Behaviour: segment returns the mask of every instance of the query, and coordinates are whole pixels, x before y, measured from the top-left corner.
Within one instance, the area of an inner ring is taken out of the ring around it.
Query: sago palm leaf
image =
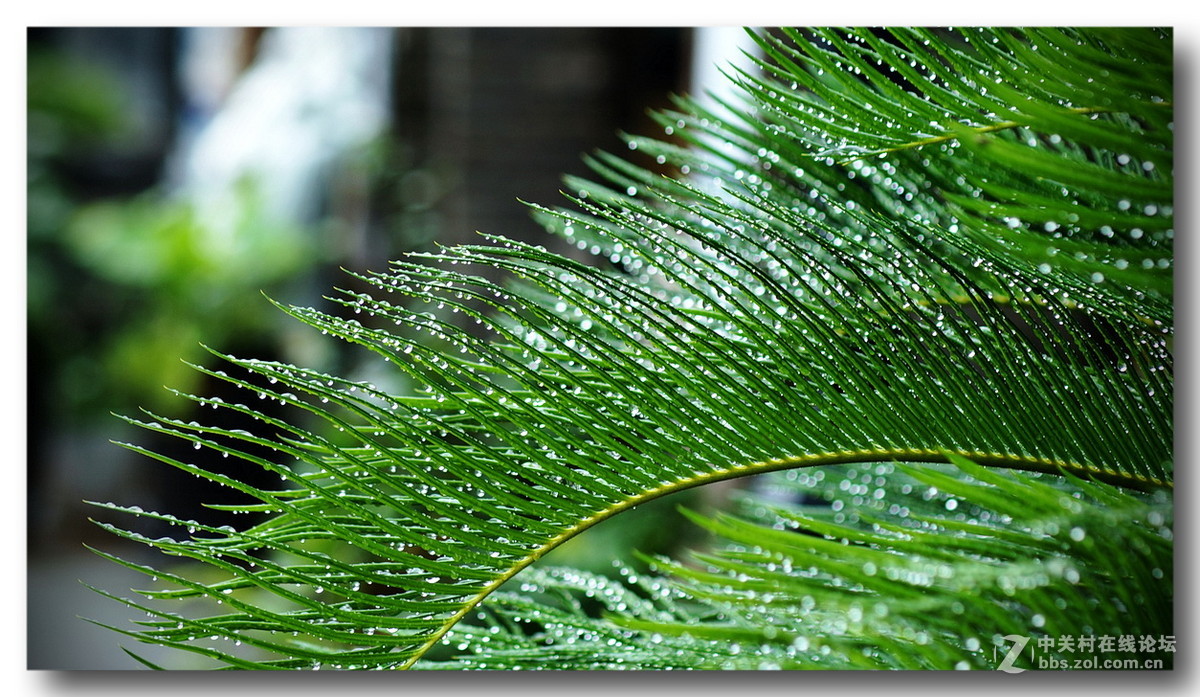
[[[867,31],[848,36],[825,30],[814,31],[811,39],[792,31],[793,47],[762,41],[767,53],[779,62],[767,70],[810,91],[755,91],[787,132],[878,183],[887,178],[894,193],[881,203],[896,213],[926,217],[995,251],[1008,275],[1052,277],[1062,293],[1092,303],[1096,311],[1135,312],[1164,323],[1172,314],[1172,48],[1168,32],[1097,29],[1084,32],[1047,28],[1022,32],[986,29],[962,32],[947,40],[930,30],[895,32],[885,38]],[[886,155],[889,165],[873,167],[871,155]]]
[[[816,503],[787,507],[764,505],[760,497],[748,497],[743,517],[692,518],[727,541],[716,553],[695,553],[690,564],[658,559],[665,576],[622,569],[624,582],[564,568],[532,569],[517,588],[501,590],[489,601],[482,623],[454,629],[446,642],[465,654],[454,660],[419,664],[436,669],[604,669],[645,668],[796,669],[995,669],[1010,648],[1003,636],[1026,636],[1033,643],[1013,667],[1072,666],[1079,658],[1122,662],[1118,665],[1172,667],[1172,565],[1171,501],[1163,490],[1149,497],[1093,483],[988,471],[956,458],[958,467],[846,466],[773,482],[773,493],[807,493]],[[1094,647],[1092,652],[1075,647],[1081,636]]]
[[[597,258],[589,265],[501,236],[396,263],[388,272],[354,274],[375,293],[340,292],[331,311],[280,305],[303,323],[371,350],[414,389],[357,383],[298,366],[223,355],[223,367],[196,369],[245,389],[245,403],[182,394],[204,406],[240,412],[262,422],[255,434],[151,415],[133,422],[279,475],[279,488],[258,487],[131,443],[126,447],[249,495],[259,503],[226,508],[270,514],[266,522],[238,531],[110,503],[107,508],[180,525],[191,537],[153,539],[106,524],[115,534],[209,567],[205,574],[111,558],[168,584],[139,592],[151,600],[211,598],[223,604],[212,616],[186,617],[161,603],[123,599],[151,615],[131,635],[241,668],[411,668],[496,590],[558,545],[616,514],[672,492],[750,474],[849,463],[944,463],[963,456],[984,467],[1039,471],[1145,491],[1171,486],[1172,422],[1171,310],[1158,261],[1092,281],[1096,245],[1108,244],[1101,221],[1116,183],[1139,191],[1138,208],[1109,226],[1138,224],[1146,234],[1110,245],[1122,259],[1171,259],[1170,154],[1169,82],[1130,93],[1124,79],[1085,81],[1093,53],[1117,45],[1121,75],[1169,76],[1169,36],[1156,31],[904,32],[764,35],[766,77],[740,76],[747,101],[713,113],[687,100],[660,119],[674,143],[631,137],[631,147],[682,173],[671,179],[602,153],[591,160],[602,182],[569,181],[573,208],[534,208],[546,227]],[[1078,259],[1042,269],[1029,241],[1043,232]],[[1065,57],[1061,82],[1030,79],[1043,67],[1032,51],[1051,42]],[[1081,219],[1052,233],[992,224],[994,217],[1064,221],[1077,210]],[[261,399],[278,401],[295,412],[285,421],[253,406]],[[501,285],[471,272],[482,265],[503,271],[512,281]],[[991,88],[995,75],[1017,75],[1004,92]],[[1119,155],[1158,166],[1127,168]]]

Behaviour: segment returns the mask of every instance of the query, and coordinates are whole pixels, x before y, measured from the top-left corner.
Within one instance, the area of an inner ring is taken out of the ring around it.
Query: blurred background
[[[28,667],[34,669],[125,669],[138,667],[118,646],[133,643],[78,616],[125,627],[133,612],[88,590],[78,580],[120,593],[145,579],[90,554],[88,544],[138,560],[142,550],[124,547],[87,520],[99,513],[84,500],[116,502],[221,523],[198,505],[227,496],[176,470],[139,457],[109,441],[135,440],[168,454],[181,446],[132,431],[112,413],[135,415],[140,407],[185,420],[192,406],[163,387],[218,397],[224,388],[183,363],[215,364],[201,343],[226,353],[292,362],[356,379],[378,381],[377,364],[283,315],[263,297],[335,310],[320,297],[334,286],[353,287],[340,269],[379,270],[403,252],[471,241],[476,230],[539,242],[563,252],[531,220],[520,199],[556,206],[562,174],[588,175],[579,156],[595,150],[626,151],[617,132],[660,135],[645,111],[669,106],[669,95],[720,88],[716,66],[734,59],[747,42],[740,28],[479,28],[36,28],[28,30],[27,270],[28,364]],[[615,519],[556,553],[556,561],[605,571],[632,549],[667,552],[682,541],[672,503]],[[170,667],[189,667],[187,657],[146,650],[144,656]],[[220,461],[199,463],[220,472]]]

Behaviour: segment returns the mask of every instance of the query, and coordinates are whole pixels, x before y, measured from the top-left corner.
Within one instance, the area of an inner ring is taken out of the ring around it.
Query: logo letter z
[[[1017,635],[1006,635],[1001,638],[1014,643],[1003,660],[996,669],[1008,673],[1017,673],[1024,672],[1026,669],[1015,667],[1013,664],[1020,653],[1029,641],[1029,637]]]

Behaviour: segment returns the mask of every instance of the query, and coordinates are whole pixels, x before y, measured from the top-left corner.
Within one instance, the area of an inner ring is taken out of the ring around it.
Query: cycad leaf
[[[950,106],[842,75],[843,95],[808,79],[817,96],[775,80],[742,76],[752,101],[719,115],[695,109],[671,122],[673,130],[733,144],[729,149],[681,149],[630,141],[691,175],[674,181],[605,155],[592,160],[604,184],[572,182],[573,210],[535,209],[546,227],[599,258],[594,266],[499,236],[398,263],[386,273],[355,274],[373,293],[343,291],[330,299],[335,311],[282,307],[300,321],[374,352],[415,389],[352,382],[298,366],[220,355],[230,370],[198,369],[245,390],[247,404],[186,395],[199,404],[255,417],[262,425],[255,434],[151,415],[137,423],[280,476],[280,490],[263,489],[132,444],[139,452],[251,496],[245,511],[271,511],[269,521],[240,532],[183,520],[191,539],[155,539],[111,529],[163,552],[207,563],[217,578],[172,574],[172,589],[146,592],[157,599],[207,597],[224,602],[226,613],[196,620],[129,602],[159,617],[139,636],[164,645],[191,644],[196,652],[242,668],[387,668],[412,666],[488,596],[568,538],[642,502],[705,483],[777,470],[858,462],[937,463],[964,456],[983,466],[1061,473],[1144,490],[1171,485],[1172,382],[1169,319],[1135,283],[1101,308],[1104,292],[1079,292],[1073,269],[1039,276],[1022,257],[967,231],[934,188],[955,167],[984,177],[984,159],[947,148],[952,162],[913,168],[845,166],[818,152],[853,104],[904,111],[901,101],[928,100],[921,113]],[[1006,70],[1021,62],[1007,40],[983,51],[945,44],[920,73],[951,94],[966,68]],[[767,41],[775,70],[847,69],[825,49]],[[1108,178],[1068,157],[1035,165],[1061,172],[1061,186],[1103,184]],[[858,126],[870,148],[906,129],[865,114]],[[861,56],[876,39],[865,34],[828,40]],[[284,420],[252,405],[274,399],[294,414]],[[513,279],[504,286],[468,271],[483,265]],[[201,645],[209,637],[259,648],[253,656],[227,644]],[[913,151],[901,150],[897,162],[912,164]]]
[[[1069,666],[1102,658],[1108,667],[1169,668],[1173,665],[1171,500],[1163,491],[1149,497],[1092,483],[985,470],[957,457],[953,468],[909,468],[879,465],[830,468],[821,475],[772,480],[772,495],[804,493],[817,503],[788,507],[766,504],[761,496],[746,496],[743,517],[688,515],[722,540],[716,552],[695,553],[687,564],[659,558],[654,572],[639,573],[623,567],[621,580],[554,567],[524,576],[521,587],[499,592],[489,602],[483,624],[455,629],[447,643],[462,649],[455,660],[420,664],[427,668],[618,669],[636,668],[801,669],[824,668],[995,669],[1008,651],[1007,636],[1026,636],[1032,643],[1014,667]],[[1068,648],[1063,639],[1091,644],[1092,650]],[[1149,636],[1154,648],[1140,648]]]
[[[831,156],[904,196],[895,204],[912,215],[936,218],[948,231],[964,235],[1009,265],[1005,274],[1036,277],[1074,298],[1092,303],[1098,312],[1136,313],[1164,325],[1171,318],[1173,243],[1173,166],[1171,32],[1154,29],[1103,31],[1059,29],[1014,30],[982,28],[950,34],[901,28],[886,33],[821,31],[787,62],[788,51],[763,38],[768,54],[782,59],[779,75],[811,90],[811,94],[763,89],[757,93],[784,130],[809,134],[818,156]],[[891,165],[873,166],[866,157],[885,154]],[[995,239],[996,224],[1013,229],[1005,239]]]

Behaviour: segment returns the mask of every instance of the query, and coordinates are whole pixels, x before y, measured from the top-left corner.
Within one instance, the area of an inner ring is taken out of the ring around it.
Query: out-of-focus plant
[[[269,347],[277,315],[252,295],[295,276],[316,261],[309,233],[299,226],[279,223],[263,213],[255,180],[236,181],[235,205],[222,212],[231,223],[220,230],[201,222],[188,199],[154,188],[135,195],[109,196],[73,182],[70,174],[110,151],[119,150],[135,129],[126,106],[126,88],[118,75],[60,53],[38,52],[30,56],[28,82],[29,145],[28,156],[28,316],[35,344],[56,371],[46,376],[57,412],[78,418],[147,403],[172,412],[180,403],[162,398],[162,384],[196,386],[197,374],[180,361],[199,358],[202,340],[224,343],[234,337],[246,346]]]
[[[256,293],[292,276],[314,262],[311,244],[302,229],[262,216],[253,180],[238,183],[237,206],[228,212],[236,222],[221,233],[200,223],[191,204],[152,192],[130,200],[97,202],[77,210],[64,239],[75,260],[109,284],[124,299],[116,314],[121,329],[113,333],[96,358],[108,387],[104,399],[126,403],[162,394],[161,384],[195,385],[196,373],[180,360],[196,360],[203,351],[201,341],[226,342],[235,337],[270,336],[275,318]]]

